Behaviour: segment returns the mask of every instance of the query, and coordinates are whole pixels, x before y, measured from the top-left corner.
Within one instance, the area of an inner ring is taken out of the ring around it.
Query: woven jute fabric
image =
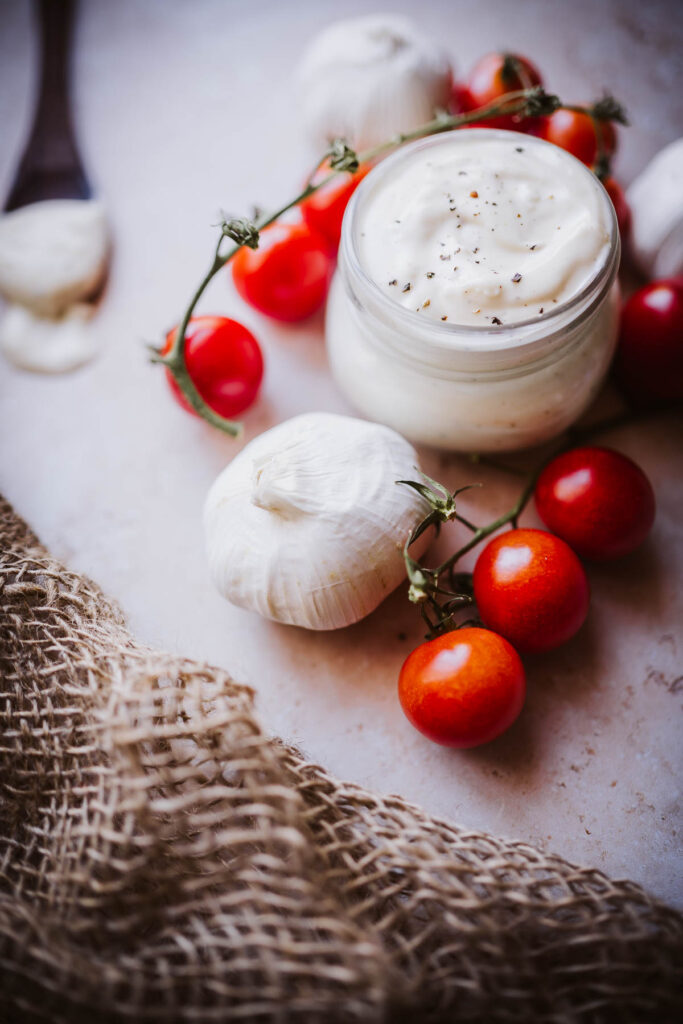
[[[0,1021],[84,1022],[312,1022],[477,1021],[494,1022],[673,1021],[679,1016],[683,919],[638,887],[520,844],[438,821],[397,797],[383,797],[332,778],[297,751],[270,738],[254,716],[252,694],[223,671],[148,648],[132,640],[119,611],[93,583],[53,560],[6,502],[0,502]]]

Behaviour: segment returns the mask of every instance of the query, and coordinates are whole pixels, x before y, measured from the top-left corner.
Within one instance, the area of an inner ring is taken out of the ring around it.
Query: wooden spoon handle
[[[32,129],[6,206],[8,210],[46,198],[88,198],[91,193],[77,149],[70,112],[69,93],[70,47],[75,6],[74,0],[37,0],[36,6],[39,18],[42,56],[40,85]]]

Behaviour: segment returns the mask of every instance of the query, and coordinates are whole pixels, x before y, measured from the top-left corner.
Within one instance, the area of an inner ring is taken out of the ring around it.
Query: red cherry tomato
[[[512,646],[498,634],[479,628],[464,628],[445,634],[422,644],[408,656],[400,672],[398,687],[401,706],[411,723],[429,739],[446,746],[464,748],[480,745],[497,737],[513,723],[521,711],[525,696],[525,674],[520,658]]]
[[[473,110],[499,99],[507,93],[533,87],[542,83],[541,75],[531,62],[523,57],[511,54],[490,53],[481,58],[472,70],[463,86],[459,87],[454,99],[467,111]],[[535,119],[525,119],[518,115],[508,115],[495,118],[486,122],[487,126],[514,130],[527,129]]]
[[[277,320],[292,322],[306,318],[318,309],[325,299],[331,272],[331,263],[326,242],[305,224],[276,224],[262,231],[258,250],[242,247],[231,262],[234,283],[240,295],[257,310]]]
[[[625,197],[624,191],[614,178],[608,177],[602,182],[613,204],[616,214],[620,234],[623,241],[627,236],[630,228],[631,216],[630,208]]]
[[[473,101],[465,84],[455,82],[452,87],[451,94],[448,105],[450,113],[456,114],[468,111],[476,106]]]
[[[477,560],[473,576],[475,600],[482,620],[486,626],[500,633],[522,652],[540,652],[555,648],[573,636],[585,620],[589,602],[589,588],[586,574],[577,557],[564,541],[544,531],[535,529],[514,529],[494,538],[484,549]]]
[[[341,236],[342,221],[346,207],[353,193],[371,167],[366,165],[353,174],[347,172],[338,175],[299,205],[305,223],[326,242],[330,253],[336,254]],[[317,183],[329,174],[329,164],[327,163],[314,174],[313,183]]]
[[[615,370],[618,383],[635,405],[648,406],[683,400],[683,276],[654,282],[637,291],[629,298],[622,311],[620,335],[616,356]]]
[[[640,468],[630,459],[616,451],[599,447],[585,447],[573,450],[557,457],[543,470],[535,488],[535,502],[540,517],[550,530],[565,541],[580,556],[596,560],[610,560],[630,553],[643,541],[651,529],[655,515],[655,498],[650,482]]]
[[[588,166],[594,166],[598,155],[598,147],[596,122],[589,114],[565,109],[559,109],[545,119],[542,135],[546,140],[568,151]],[[605,155],[609,156],[614,153],[617,143],[616,129],[610,121],[602,120],[600,124]]]
[[[255,400],[263,375],[263,357],[257,341],[248,329],[236,321],[222,316],[199,316],[191,319],[185,335],[185,359],[188,372],[201,397],[214,412],[223,417],[231,418],[245,411]],[[184,397],[171,373],[167,370],[168,382],[179,404],[188,411],[195,412]],[[175,328],[167,334],[163,351],[165,355],[170,349],[176,334]]]

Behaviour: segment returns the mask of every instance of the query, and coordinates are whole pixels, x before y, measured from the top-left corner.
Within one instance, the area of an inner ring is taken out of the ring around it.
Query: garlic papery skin
[[[663,148],[635,180],[627,190],[626,197],[631,210],[630,252],[634,261],[643,274],[652,279],[671,277],[683,274],[683,137]]]
[[[417,454],[411,445],[392,429],[370,422],[327,413],[308,413],[279,424],[251,441],[216,479],[207,496],[204,512],[205,540],[211,576],[218,590],[228,601],[273,620],[314,630],[331,630],[349,625],[370,614],[405,577],[403,547],[411,531],[429,511],[426,501],[410,487],[396,485],[396,480],[417,478]],[[418,558],[430,540],[426,533],[410,549]]]
[[[336,22],[326,28],[311,41],[299,66],[298,81],[303,115],[309,132],[315,145],[323,145],[337,137],[343,137],[359,150],[378,145],[397,133],[410,131],[432,118],[437,109],[447,107],[452,81],[451,63],[444,51],[420,32],[412,20],[401,15],[381,13]]]

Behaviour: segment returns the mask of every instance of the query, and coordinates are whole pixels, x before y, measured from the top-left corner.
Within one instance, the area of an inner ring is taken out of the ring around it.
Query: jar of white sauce
[[[405,147],[373,169],[356,191],[345,214],[338,266],[328,303],[326,335],[331,368],[341,390],[364,415],[393,427],[412,441],[447,449],[474,451],[512,450],[535,445],[561,432],[579,416],[596,394],[607,371],[616,341],[619,299],[617,276],[620,248],[616,217],[608,195],[590,170],[565,151],[531,136],[489,129],[452,131]]]

